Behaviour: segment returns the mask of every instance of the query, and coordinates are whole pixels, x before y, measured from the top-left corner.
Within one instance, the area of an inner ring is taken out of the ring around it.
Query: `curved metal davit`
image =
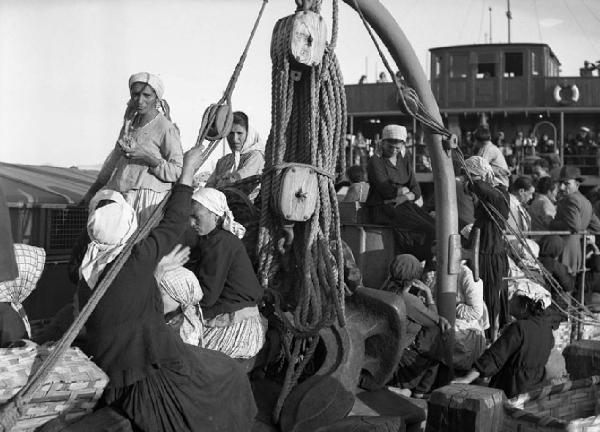
[[[450,272],[451,268],[457,269],[460,255],[451,253],[451,238],[458,235],[458,221],[455,180],[451,157],[442,148],[441,136],[425,129],[425,138],[431,159],[435,189],[436,228],[437,248],[437,272],[438,290],[437,297],[440,313],[453,323],[455,318],[457,275]],[[415,90],[426,109],[438,122],[442,123],[441,115],[426,76],[411,45],[403,32],[389,11],[378,0],[343,0],[347,4],[355,10],[355,1],[360,8],[366,20],[384,43],[409,86]]]

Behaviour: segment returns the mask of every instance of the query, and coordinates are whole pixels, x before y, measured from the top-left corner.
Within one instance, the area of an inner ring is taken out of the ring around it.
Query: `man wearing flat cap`
[[[399,230],[394,230],[397,242],[402,240],[406,235],[401,231],[409,231],[423,233],[426,237],[418,249],[409,251],[420,259],[428,259],[431,255],[430,246],[435,236],[435,224],[433,218],[424,210],[414,203],[421,195],[421,191],[412,168],[411,158],[406,152],[407,129],[403,126],[392,124],[384,127],[382,134],[382,144],[381,155],[375,155],[368,161],[368,175],[370,188],[366,203],[370,210],[371,223],[391,225]]]
[[[600,231],[600,219],[594,214],[591,202],[579,192],[579,186],[583,181],[579,167],[566,165],[561,168],[559,181],[561,197],[558,202],[556,216],[550,225],[550,229],[555,230],[566,230],[576,233],[586,230],[590,230],[595,232]],[[582,268],[584,259],[582,255],[582,247],[581,243],[583,236],[578,234],[574,234],[569,236],[565,237],[565,247],[563,251],[561,260],[569,269],[570,273],[575,274]]]

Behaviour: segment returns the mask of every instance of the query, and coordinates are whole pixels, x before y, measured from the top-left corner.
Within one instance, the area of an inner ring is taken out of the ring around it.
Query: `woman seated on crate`
[[[0,283],[0,347],[4,348],[22,339],[32,339],[32,334],[30,325],[22,303],[36,287],[44,268],[46,254],[43,248],[22,244],[14,244],[14,253],[18,269],[18,275],[16,279]]]
[[[202,149],[194,148],[185,154],[182,174],[178,184],[174,186],[161,221],[147,236],[134,245],[130,255],[87,321],[87,343],[84,351],[108,374],[110,380],[103,397],[106,404],[117,409],[132,421],[136,430],[153,431],[247,431],[256,413],[256,407],[247,377],[236,362],[221,353],[186,344],[165,323],[162,299],[153,272],[161,258],[171,251],[184,233],[190,217],[193,175],[201,160]],[[91,239],[81,267],[82,276],[92,295],[136,230],[137,224],[136,212],[124,199],[115,195],[112,199],[100,202],[88,218],[88,229]]]
[[[244,112],[238,111],[233,113],[233,123],[231,131],[227,137],[227,141],[232,153],[226,155],[219,159],[213,172],[206,182],[206,187],[216,188],[221,189],[241,180],[260,175],[264,166],[264,146],[259,135],[254,129],[249,126],[248,116]],[[248,190],[243,190],[253,202],[259,192],[260,186],[253,183]]]
[[[441,346],[441,334],[449,329],[450,325],[444,317],[439,316],[430,288],[419,280],[422,273],[422,267],[418,260],[412,255],[405,254],[396,256],[390,265],[388,278],[382,287],[383,290],[394,292],[402,297],[406,305],[408,346],[405,350],[393,378],[389,384],[407,390],[407,395],[422,398],[431,391],[437,377]],[[426,297],[424,301],[416,294],[420,294]]]
[[[545,368],[554,343],[552,321],[546,311],[551,302],[551,297],[549,292],[539,285],[527,280],[519,282],[509,302],[510,313],[516,320],[505,328],[498,339],[493,343],[475,363],[474,367],[463,377],[455,379],[452,383],[470,383],[479,377],[491,377],[489,387],[503,389],[508,399],[528,391],[541,384],[545,378]]]
[[[402,237],[409,231],[411,235],[416,232],[425,237],[422,245],[415,246],[410,250],[420,259],[430,259],[430,247],[435,237],[435,222],[429,214],[415,203],[421,196],[421,191],[412,168],[412,162],[406,151],[407,132],[405,127],[393,124],[385,126],[382,132],[382,141],[381,156],[374,155],[368,162],[368,178],[370,186],[366,203],[370,211],[371,222],[377,224],[393,225],[396,242],[404,250]]]
[[[104,188],[122,193],[138,214],[138,223],[143,223],[150,215],[157,204],[161,202],[181,174],[183,155],[178,127],[171,122],[169,105],[163,98],[164,84],[158,76],[145,72],[132,75],[129,79],[129,88],[131,97],[128,103],[124,118],[124,123],[115,146],[104,163],[96,181],[83,198],[81,204],[87,204],[97,191]]]
[[[262,347],[265,341],[266,323],[258,309],[258,303],[263,295],[263,289],[258,281],[244,245],[241,240],[245,232],[244,227],[235,221],[223,193],[213,188],[198,188],[193,195],[191,223],[193,230],[186,233],[186,242],[191,248],[190,261],[185,265],[197,277],[204,294],[200,303],[204,318],[203,347],[220,351],[234,358],[250,358],[255,356]]]

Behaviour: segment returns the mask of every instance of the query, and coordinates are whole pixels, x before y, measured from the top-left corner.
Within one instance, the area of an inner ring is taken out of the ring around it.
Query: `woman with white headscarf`
[[[474,367],[463,377],[454,380],[453,383],[470,383],[480,376],[491,377],[489,387],[503,389],[508,399],[527,392],[543,383],[545,378],[545,368],[554,343],[551,315],[546,312],[551,303],[550,293],[541,286],[528,281],[520,284],[515,291],[510,300],[510,311],[516,320],[504,329],[501,336],[491,345],[475,363]]]
[[[466,170],[471,181],[470,189],[477,199],[474,215],[476,219],[472,227],[480,229],[479,259],[480,275],[483,282],[484,300],[490,317],[490,328],[485,332],[490,340],[495,340],[499,329],[509,322],[507,286],[503,278],[508,275],[508,268],[507,249],[503,233],[509,210],[509,201],[508,190],[497,178],[491,166],[483,157],[473,156],[466,160]]]
[[[163,96],[164,92],[164,84],[158,76],[145,72],[141,72],[131,76],[129,80],[130,99],[124,117],[124,123],[115,147],[104,163],[96,181],[82,200],[82,204],[88,202],[99,189],[106,188],[120,192],[137,212],[140,225],[148,218],[156,205],[161,202],[181,173],[183,157],[179,131],[170,118],[170,108]]]
[[[248,116],[244,112],[238,111],[233,113],[233,123],[231,131],[227,137],[227,141],[232,153],[226,155],[219,159],[213,172],[206,182],[206,187],[221,188],[228,186],[240,180],[257,175],[261,175],[264,165],[264,146],[259,135],[254,129],[249,126]],[[258,193],[258,187],[247,191],[251,200],[255,198]]]
[[[185,154],[181,179],[174,187],[166,206],[163,219],[146,237],[134,245],[130,255],[86,323],[87,336],[85,351],[104,371],[111,378],[103,396],[104,402],[123,413],[134,424],[134,429],[148,432],[215,431],[247,431],[254,419],[256,408],[247,376],[236,362],[221,353],[186,344],[165,322],[163,304],[154,271],[160,260],[172,250],[185,231],[190,216],[193,175],[201,160],[202,149],[194,148]],[[136,221],[134,209],[117,194],[106,193],[98,199],[88,221],[88,232],[92,241],[88,247],[81,270],[82,278],[89,286],[88,291],[95,289],[106,271],[110,268],[135,229]]]
[[[263,294],[263,290],[255,274],[251,263],[241,239],[245,232],[244,227],[237,223],[228,207],[225,195],[216,189],[208,188],[200,188],[192,195],[192,228],[196,235],[192,247],[189,261],[186,265],[197,277],[204,293],[200,303],[204,317],[203,347],[218,350],[234,358],[250,358],[255,356],[264,344],[266,328],[265,322],[259,313],[257,305]]]

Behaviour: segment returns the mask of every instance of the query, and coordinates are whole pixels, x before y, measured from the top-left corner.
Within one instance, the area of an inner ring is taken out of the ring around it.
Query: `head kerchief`
[[[485,181],[494,185],[498,183],[495,177],[495,174],[491,166],[487,160],[482,157],[478,156],[472,156],[465,161],[465,168],[469,174],[482,177]]]
[[[191,271],[183,267],[181,267],[165,272],[160,283],[160,290],[178,303],[179,303],[185,319],[180,329],[180,335],[183,341],[192,345],[201,346],[201,340],[203,331],[202,320],[202,313],[199,304],[203,297],[203,293],[197,278]]]
[[[129,89],[131,89],[132,85],[137,82],[145,83],[149,85],[155,92],[158,98],[159,99],[163,99],[164,91],[164,85],[162,80],[157,75],[151,74],[147,72],[142,72],[131,75],[129,79]]]
[[[220,217],[223,217],[223,229],[230,232],[239,238],[243,238],[245,233],[245,228],[234,220],[234,216],[228,206],[225,195],[221,192],[212,188],[198,188],[192,196],[193,200],[201,204],[213,213]]]
[[[394,281],[406,281],[420,278],[423,271],[422,267],[417,258],[409,254],[402,254],[395,257],[389,267],[390,279]]]
[[[127,203],[122,195],[118,193],[110,194],[112,203],[102,207],[92,209],[88,219],[87,228],[90,241],[80,268],[80,274],[86,281],[91,289],[95,287],[104,268],[118,256],[128,240],[137,228],[137,218],[135,210]],[[103,193],[101,199],[92,199],[97,203],[103,199],[110,199],[105,197],[109,194]]]
[[[14,249],[19,275],[16,279],[0,283],[0,302],[10,303],[12,308],[21,316],[28,334],[31,338],[31,330],[29,322],[22,305],[23,302],[35,288],[37,283],[41,276],[44,267],[46,255],[45,250],[41,248],[23,244],[15,244]]]
[[[515,295],[524,296],[536,302],[541,302],[543,310],[551,305],[551,294],[542,286],[528,279],[519,279],[509,282],[509,294]]]

